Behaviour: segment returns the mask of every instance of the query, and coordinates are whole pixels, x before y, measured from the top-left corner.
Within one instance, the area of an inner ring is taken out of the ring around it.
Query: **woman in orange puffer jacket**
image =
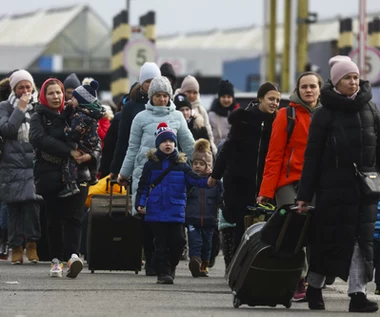
[[[313,72],[305,72],[298,77],[296,88],[290,99],[290,107],[295,107],[295,120],[294,129],[289,139],[287,131],[288,123],[287,113],[286,108],[280,109],[273,123],[271,137],[268,152],[266,159],[262,183],[260,188],[260,192],[257,198],[257,203],[266,204],[269,199],[275,199],[278,207],[290,204],[294,204],[296,198],[298,183],[300,179],[304,161],[304,155],[308,139],[308,133],[312,115],[321,106],[319,102],[320,89],[322,85],[322,80],[320,76]],[[293,301],[302,300],[306,296],[305,281],[307,264],[301,277],[298,289],[294,295]]]

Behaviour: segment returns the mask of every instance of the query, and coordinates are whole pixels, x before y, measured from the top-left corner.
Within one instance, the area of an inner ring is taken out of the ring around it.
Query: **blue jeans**
[[[190,225],[188,227],[189,258],[195,257],[199,257],[203,261],[210,261],[212,245],[212,240],[214,229],[214,227],[197,227]]]
[[[7,205],[3,202],[1,202],[0,211],[0,228],[4,230],[7,230],[8,228],[8,212]]]

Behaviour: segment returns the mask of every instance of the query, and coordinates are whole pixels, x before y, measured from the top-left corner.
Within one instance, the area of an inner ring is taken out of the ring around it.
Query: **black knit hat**
[[[182,94],[177,94],[174,99],[174,103],[176,106],[176,110],[179,110],[184,107],[188,107],[188,108],[192,109],[192,107],[191,103],[188,99],[186,95]]]
[[[172,64],[166,62],[162,64],[160,68],[161,74],[162,76],[167,77],[171,82],[173,87],[175,84],[177,79],[176,74],[172,65]]]
[[[279,90],[275,85],[270,82],[267,82],[263,84],[259,87],[257,94],[257,99],[262,98],[270,91],[274,90],[275,91],[279,92]]]
[[[227,80],[222,80],[219,86],[218,96],[220,97],[226,95],[228,95],[234,97],[234,88],[232,84]]]

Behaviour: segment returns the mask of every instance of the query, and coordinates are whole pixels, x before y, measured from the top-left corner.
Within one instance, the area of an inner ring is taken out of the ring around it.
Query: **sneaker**
[[[54,258],[51,263],[51,268],[49,274],[50,277],[58,277],[62,278],[63,274],[63,264],[56,258]]]
[[[306,296],[306,285],[304,277],[303,279],[302,277],[299,281],[297,289],[294,294],[292,300],[295,302],[299,302],[305,300]]]
[[[73,195],[78,194],[80,191],[75,182],[71,184],[67,184],[63,190],[58,193],[58,197],[63,198],[69,197]]]
[[[174,284],[174,282],[171,276],[167,275],[160,275],[162,276],[158,276],[157,281],[156,283],[159,284]]]
[[[209,261],[202,261],[200,272],[200,277],[208,277],[209,271],[208,272]]]
[[[3,243],[1,244],[0,245],[0,260],[8,260],[9,254],[9,247],[8,243]]]
[[[72,254],[71,258],[70,259],[67,264],[68,266],[68,270],[66,276],[70,278],[76,278],[78,274],[82,271],[83,267],[83,263],[81,259],[76,254]]]

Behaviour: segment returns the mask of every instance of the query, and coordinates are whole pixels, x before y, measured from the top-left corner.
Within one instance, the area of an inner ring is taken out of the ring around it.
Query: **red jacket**
[[[311,113],[301,105],[291,102],[289,105],[296,108],[296,116],[294,129],[288,144],[287,143],[287,132],[286,130],[288,123],[286,108],[280,109],[273,123],[271,137],[263,175],[263,180],[260,189],[259,196],[274,198],[276,191],[281,187],[300,180],[304,159],[304,154],[306,147],[308,138],[308,134],[311,118]]]
[[[100,140],[101,138],[102,144],[102,149],[104,146],[104,139],[108,130],[108,129],[110,126],[110,121],[108,118],[104,117],[98,121],[98,133]]]

